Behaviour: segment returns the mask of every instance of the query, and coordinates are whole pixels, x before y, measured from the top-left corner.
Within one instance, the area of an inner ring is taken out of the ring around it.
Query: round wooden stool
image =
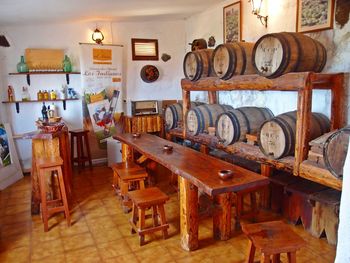
[[[167,229],[169,228],[169,224],[166,221],[164,206],[165,202],[170,199],[168,196],[156,187],[152,187],[142,190],[138,190],[129,192],[128,195],[131,200],[133,204],[132,218],[130,219],[130,223],[132,227],[132,233],[138,232],[139,237],[141,246],[145,244],[144,238],[145,234],[149,234],[158,231],[163,231],[163,238],[166,239],[168,235]],[[153,226],[145,228],[145,221],[146,217],[145,210],[152,207]],[[158,222],[158,215],[160,218],[160,225]]]
[[[71,151],[72,165],[74,165],[75,161],[78,165],[78,169],[83,168],[85,168],[85,162],[89,161],[89,166],[91,170],[92,166],[92,165],[90,149],[88,138],[88,130],[81,129],[81,130],[68,131],[71,135]],[[74,157],[74,138],[76,138],[77,156],[78,157]],[[85,155],[84,150],[84,146],[85,144],[86,156]]]
[[[272,255],[272,263],[280,263],[280,253],[287,253],[289,263],[296,263],[296,251],[304,246],[306,242],[302,238],[292,231],[288,225],[281,221],[271,221],[262,223],[242,225],[242,231],[246,234],[250,241],[250,245],[248,258],[247,263],[253,263],[254,261],[255,250],[257,249],[261,251],[261,263],[270,263],[270,258]]]
[[[50,216],[58,212],[64,212],[67,221],[67,225],[70,226],[70,216],[68,204],[64,182],[63,177],[61,166],[63,165],[63,160],[59,157],[55,157],[53,158],[44,158],[36,159],[36,165],[38,172],[39,176],[39,180],[41,199],[41,205],[42,219],[44,223],[44,231],[47,232],[48,230],[48,220]],[[54,171],[57,175],[58,181],[58,187],[59,191],[58,195],[61,196],[57,199],[51,200],[47,200],[46,191],[47,193],[46,182],[46,178],[45,174],[48,173],[51,175]]]

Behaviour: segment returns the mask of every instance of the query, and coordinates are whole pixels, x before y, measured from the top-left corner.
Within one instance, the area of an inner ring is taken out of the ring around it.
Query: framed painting
[[[329,29],[333,28],[334,8],[334,0],[297,0],[297,19],[296,31],[301,33],[312,32]]]
[[[242,38],[241,33],[241,2],[239,1],[224,7],[223,10],[223,22],[224,42],[227,43],[236,42],[241,41]]]

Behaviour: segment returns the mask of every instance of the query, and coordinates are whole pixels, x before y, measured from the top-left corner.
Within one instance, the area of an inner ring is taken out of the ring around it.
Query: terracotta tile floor
[[[0,262],[111,262],[121,262],[125,263],[140,262],[182,262],[205,262],[244,262],[248,242],[244,235],[239,233],[227,241],[213,241],[212,236],[212,223],[211,218],[201,219],[199,229],[200,249],[192,252],[187,252],[181,249],[179,243],[179,206],[176,194],[166,181],[159,184],[160,188],[172,197],[166,205],[167,218],[170,225],[169,233],[170,237],[166,240],[162,239],[161,233],[147,236],[149,243],[140,248],[137,235],[131,235],[130,228],[128,221],[130,214],[124,214],[116,197],[111,187],[112,171],[105,167],[94,167],[93,171],[87,170],[83,172],[74,174],[74,196],[71,207],[73,225],[68,228],[62,214],[56,215],[49,220],[50,232],[44,233],[40,215],[31,216],[30,209],[30,177],[28,176],[0,193],[1,218]],[[333,262],[335,255],[335,247],[330,245],[323,239],[316,239],[303,230],[300,225],[292,228],[309,243],[306,247],[297,253],[297,262],[304,263],[316,262],[320,263]],[[259,221],[275,219],[277,217],[269,213],[262,212]],[[286,257],[282,255],[282,262],[287,262]],[[260,255],[256,255],[257,262]]]

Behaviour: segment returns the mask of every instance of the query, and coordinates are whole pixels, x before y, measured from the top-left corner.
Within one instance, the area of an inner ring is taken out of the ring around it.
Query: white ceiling
[[[157,20],[162,20],[183,19],[193,14],[204,10],[219,1],[217,0],[119,0],[27,0],[0,0],[0,25],[18,25],[25,24],[48,23],[68,22],[79,21],[134,21]]]

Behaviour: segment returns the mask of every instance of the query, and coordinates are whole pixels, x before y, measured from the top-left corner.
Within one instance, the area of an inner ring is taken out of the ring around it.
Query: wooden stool
[[[85,168],[85,162],[88,161],[90,169],[92,168],[92,164],[91,157],[90,148],[88,138],[88,130],[84,130],[83,129],[79,130],[69,131],[71,135],[71,152],[72,164],[73,166],[76,161],[78,164],[78,169],[82,168],[81,167]],[[77,157],[74,157],[74,138],[76,138],[77,153]],[[84,151],[84,145],[85,143],[86,152],[87,156],[85,156]],[[83,140],[84,138],[84,142],[83,144]]]
[[[258,249],[261,253],[261,263],[270,263],[270,258],[272,255],[272,263],[280,263],[280,253],[287,253],[289,263],[296,263],[296,251],[304,246],[306,242],[299,236],[292,231],[289,226],[281,221],[271,221],[262,223],[242,225],[242,229],[249,239],[250,246],[248,256],[247,263],[253,263],[254,261],[255,250]]]
[[[156,231],[163,231],[163,238],[166,239],[168,235],[167,229],[169,228],[169,224],[166,221],[164,206],[165,202],[170,198],[156,187],[152,187],[142,190],[138,190],[127,193],[133,204],[132,218],[130,219],[130,223],[132,227],[132,233],[138,232],[139,237],[141,246],[145,244],[144,235],[152,233]],[[145,210],[152,207],[153,226],[145,228]],[[158,215],[160,218],[160,225],[158,222]]]
[[[129,212],[132,206],[132,203],[128,195],[129,192],[135,190],[141,190],[145,189],[145,186],[144,181],[147,177],[148,175],[145,169],[143,167],[142,169],[132,170],[120,170],[118,173],[119,177],[120,195],[122,201],[122,205],[124,212]]]
[[[126,170],[129,171],[133,171],[144,170],[144,168],[133,162],[119,162],[121,163],[116,163],[112,165],[113,175],[113,180],[112,187],[116,190],[117,194],[120,194],[120,186],[119,179],[120,181],[119,174],[119,173]]]
[[[48,230],[48,220],[52,214],[59,212],[64,212],[67,221],[67,225],[70,226],[71,222],[70,221],[70,216],[63,177],[61,166],[63,165],[63,161],[59,156],[54,158],[48,158],[36,159],[36,166],[39,173],[40,188],[41,198],[41,203],[42,219],[44,223],[44,231],[47,232]],[[53,200],[47,200],[46,195],[47,190],[46,187],[46,181],[45,172],[50,174],[53,172],[57,172],[59,193],[60,198]],[[48,207],[52,205],[54,207]]]

